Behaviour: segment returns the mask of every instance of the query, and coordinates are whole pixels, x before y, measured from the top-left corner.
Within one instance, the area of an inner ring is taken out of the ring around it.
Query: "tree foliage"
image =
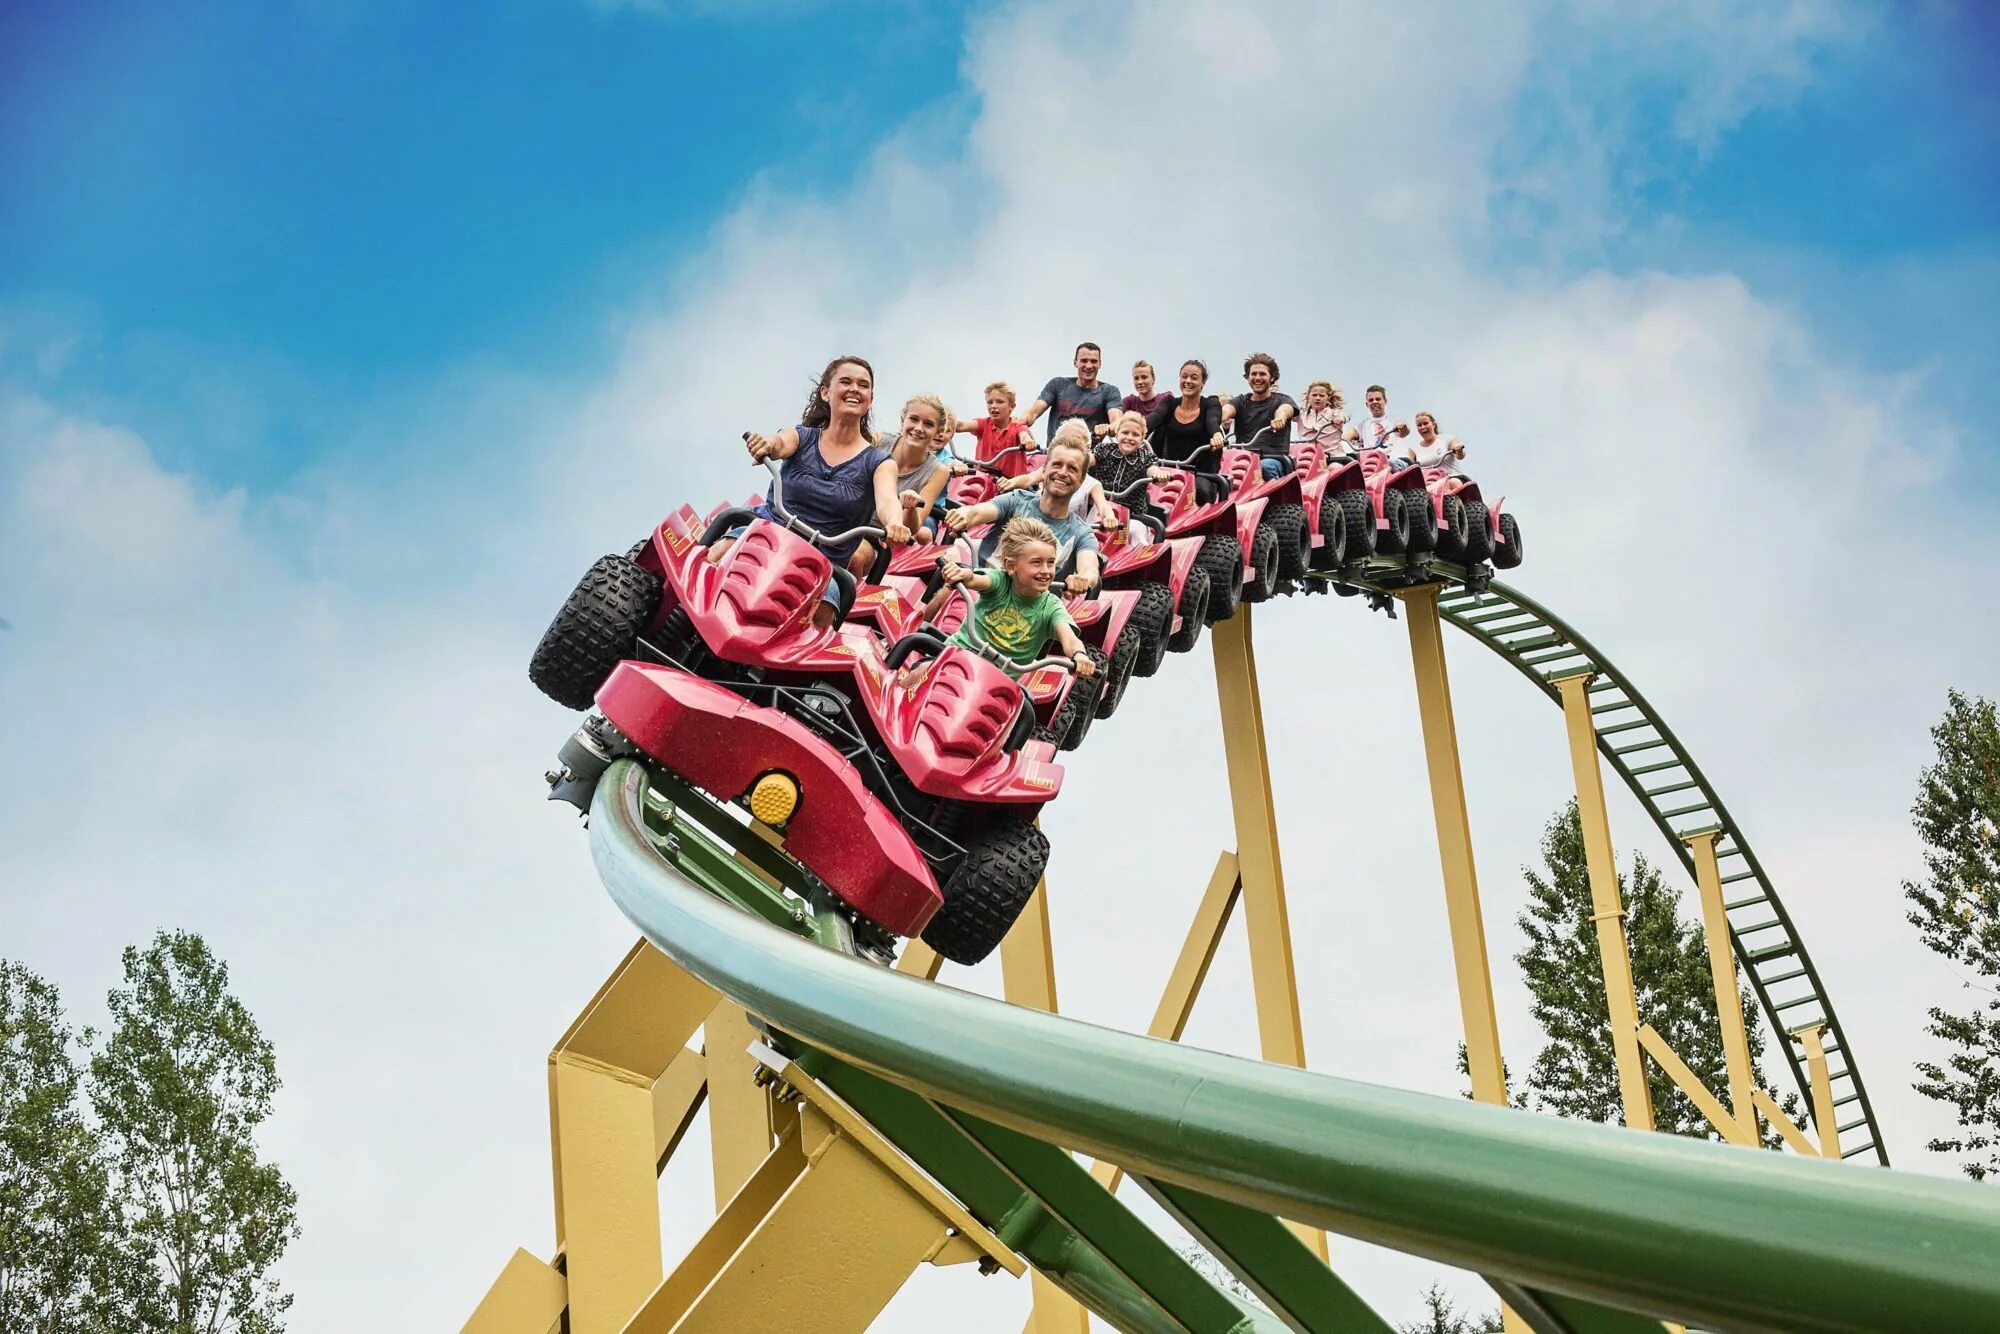
[[[1424,1292],[1425,1311],[1421,1319],[1399,1326],[1399,1334],[1499,1334],[1504,1327],[1498,1308],[1482,1317],[1469,1313],[1460,1314],[1440,1285],[1434,1283]]]
[[[0,1329],[62,1334],[118,1328],[117,1297],[127,1273],[110,1177],[96,1133],[86,1119],[79,1094],[80,1072],[71,1054],[73,1036],[64,1019],[56,988],[20,965],[0,959]]]
[[[1908,917],[1930,949],[1985,980],[1965,985],[1992,994],[2000,987],[2000,723],[1993,700],[1969,697],[1949,691],[1946,713],[1932,731],[1937,760],[1921,774],[1912,819],[1924,846],[1925,879],[1902,886],[1911,906]],[[1967,1155],[1962,1169],[1976,1180],[2000,1172],[2000,999],[1989,999],[1963,1014],[1933,1006],[1926,1031],[1952,1048],[1944,1063],[1919,1062],[1917,1092],[1955,1108],[1960,1133],[1928,1142],[1930,1150]]]
[[[108,997],[112,1024],[108,1041],[91,1061],[92,1101],[115,1164],[123,1200],[126,1226],[144,1269],[131,1298],[132,1329],[176,1334],[278,1334],[291,1301],[269,1271],[297,1234],[295,1194],[275,1166],[260,1160],[253,1134],[268,1117],[278,1082],[273,1049],[244,1005],[228,991],[228,970],[197,934],[162,932],[145,951],[130,947],[123,954],[124,984]]]
[[[1516,958],[1532,997],[1532,1013],[1549,1040],[1535,1056],[1527,1081],[1528,1101],[1538,1110],[1605,1123],[1621,1122],[1623,1112],[1580,819],[1573,799],[1547,824],[1541,846],[1544,868],[1525,870],[1531,897],[1518,922],[1530,943]],[[1629,874],[1618,876],[1640,1022],[1651,1024],[1710,1090],[1725,1089],[1728,1077],[1704,935],[1699,922],[1682,919],[1677,895],[1644,856],[1634,856]],[[1644,1061],[1656,1128],[1685,1136],[1721,1138],[1704,1116],[1655,1062]],[[1769,1090],[1760,1066],[1765,1042],[1751,994],[1738,990],[1756,1080]]]

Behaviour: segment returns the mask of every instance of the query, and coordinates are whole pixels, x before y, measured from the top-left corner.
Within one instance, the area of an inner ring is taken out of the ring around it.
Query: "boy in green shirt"
[[[979,642],[972,637],[975,624],[980,639],[1019,667],[1034,661],[1049,638],[1055,638],[1074,664],[1078,676],[1088,678],[1096,667],[1060,599],[1050,592],[1057,565],[1057,542],[1052,529],[1038,519],[1023,515],[1010,519],[1002,533],[996,554],[998,566],[972,572],[947,558],[941,571],[947,585],[968,585],[981,594],[973,614],[947,642],[976,650]]]

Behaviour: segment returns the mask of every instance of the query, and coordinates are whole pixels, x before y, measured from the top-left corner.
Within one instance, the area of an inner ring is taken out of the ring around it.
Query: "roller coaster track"
[[[1559,705],[1555,679],[1588,670],[1598,678],[1590,687],[1599,752],[1643,805],[1692,878],[1695,864],[1684,836],[1707,828],[1722,831],[1717,846],[1725,892],[1737,887],[1725,901],[1734,951],[1784,1051],[1803,1100],[1810,1101],[1808,1073],[1799,1054],[1782,1035],[1805,1026],[1824,1024],[1832,1035],[1825,1051],[1841,1055],[1841,1064],[1829,1068],[1836,1108],[1856,1107],[1858,1115],[1840,1126],[1843,1159],[1871,1153],[1885,1167],[1889,1160],[1860,1073],[1825,988],[1800,935],[1742,830],[1686,749],[1650,703],[1604,653],[1562,619],[1526,595],[1495,580],[1480,592],[1458,584],[1438,598],[1441,617],[1505,659]],[[1848,1134],[1865,1129],[1867,1137],[1850,1145]]]
[[[1127,1034],[925,982],[825,947],[841,934],[835,914],[812,910],[806,878],[723,810],[669,776],[620,760],[597,783],[590,818],[592,854],[608,894],[667,959],[768,1025],[763,1068],[811,1104],[879,1135],[968,1211],[988,1252],[1025,1262],[1122,1331],[1390,1330],[1280,1219],[1294,1220],[1478,1272],[1532,1328],[1552,1334],[1628,1334],[1674,1319],[1714,1330],[1990,1329],[2000,1317],[2000,1201],[1973,1183],[1844,1169],[1821,1160],[1579,1123],[1360,1083]],[[1072,1149],[1119,1165],[1257,1295],[1263,1311],[1215,1287],[1074,1161]],[[627,1329],[666,1329],[674,1318],[642,1310]]]
[[[1522,1323],[1544,1334],[1625,1334],[1674,1322],[1715,1330],[2000,1329],[2000,1197],[1969,1183],[1840,1168],[1823,1160],[1563,1120],[1380,1087],[1119,1032],[934,984],[857,957],[848,923],[826,890],[736,812],[659,770],[621,759],[598,780],[589,817],[592,853],[605,889],[653,946],[658,967],[678,970],[755,1018],[757,1076],[868,1151],[953,1222],[949,1235],[989,1265],[1036,1272],[1121,1331],[1390,1330],[1286,1222],[1369,1241],[1481,1274]],[[1526,594],[1447,565],[1378,559],[1342,571],[1337,582],[1383,593],[1442,577],[1437,614],[1505,659],[1560,706],[1558,682],[1584,674],[1596,744],[1693,874],[1721,883],[1732,949],[1774,1031],[1827,1030],[1835,1107],[1858,1106],[1858,1118],[1840,1126],[1844,1157],[1888,1157],[1845,1036],[1802,940],[1742,831],[1660,713],[1594,644]],[[1071,1156],[1080,1151],[1122,1170],[1234,1274],[1257,1300],[1248,1302],[1210,1281]],[[627,1321],[594,1305],[577,1329],[741,1328],[743,1297],[720,1318],[672,1277]],[[521,1257],[524,1282],[582,1292],[577,1249],[566,1271]],[[802,1128],[758,1172],[797,1172]],[[868,1228],[857,1201],[808,1226]],[[521,1324],[476,1321],[469,1328],[544,1330],[554,1305]],[[1802,1095],[1812,1101],[1811,1070],[1781,1041]],[[1577,682],[1569,680],[1574,744],[1583,746]],[[746,1265],[753,1318],[765,1272]],[[600,1266],[589,1279],[595,1303],[608,1283]]]

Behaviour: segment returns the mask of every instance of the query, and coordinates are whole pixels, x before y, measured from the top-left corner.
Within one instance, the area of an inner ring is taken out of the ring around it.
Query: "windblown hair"
[[[1327,392],[1329,407],[1339,405],[1343,402],[1340,390],[1329,381],[1321,379],[1313,381],[1307,386],[1307,397],[1314,388],[1324,388]]]
[[[828,364],[818,379],[800,419],[801,426],[824,427],[830,423],[832,414],[830,405],[821,395],[830,388],[833,377],[841,366],[850,364],[857,365],[867,371],[872,389],[874,377],[872,365],[860,356],[838,356]],[[877,439],[872,426],[872,407],[861,421],[861,432],[865,441],[872,444]]]
[[[1044,520],[1028,515],[1018,515],[1010,520],[1002,530],[996,553],[1004,569],[1020,557],[1028,546],[1034,543],[1043,543],[1055,550],[1060,549],[1055,533]]]
[[[1278,364],[1274,357],[1267,353],[1258,352],[1248,356],[1243,365],[1243,372],[1246,377],[1253,366],[1261,364],[1268,368],[1274,385],[1278,382],[1280,375]]]
[[[982,392],[982,399],[996,392],[1002,394],[1011,408],[1017,404],[1017,394],[1006,381],[996,381],[987,385]]]

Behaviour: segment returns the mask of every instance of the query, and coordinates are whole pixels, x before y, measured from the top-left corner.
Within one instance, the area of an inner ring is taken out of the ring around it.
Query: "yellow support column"
[[[1816,1023],[1793,1031],[1790,1036],[1803,1044],[1813,1104],[1813,1117],[1820,1141],[1821,1156],[1837,1161],[1840,1157],[1837,1116],[1830,1080],[1830,1075],[1824,1043],[1826,1027],[1823,1023]]]
[[[1231,618],[1217,624],[1210,634],[1234,819],[1243,910],[1251,957],[1252,979],[1262,1060],[1304,1069],[1305,1058],[1297,984],[1252,634],[1253,606],[1244,603]],[[1323,1261],[1328,1255],[1324,1232],[1294,1223],[1293,1228]]]
[[[1058,1009],[1045,877],[1000,945],[1004,998],[1012,1004],[1053,1013]],[[1087,1334],[1089,1327],[1088,1311],[1036,1271],[1031,1277],[1033,1307],[1027,1330],[1034,1334]]]
[[[1622,902],[1616,871],[1588,691],[1594,673],[1586,672],[1554,680],[1563,704],[1582,829],[1616,1065],[1626,1123],[1636,1129],[1653,1130],[1654,1121],[1637,1033],[1639,1023]]]
[[[659,1284],[663,1267],[657,1172],[659,1143],[654,1090],[719,997],[642,940],[629,953],[551,1052],[549,1070],[552,1151],[558,1247],[564,1251],[571,1334],[616,1334]]]
[[[1745,1142],[1755,1145],[1759,1140],[1756,1106],[1752,1097],[1754,1085],[1735,962],[1721,884],[1716,845],[1723,831],[1717,828],[1692,832],[1685,840],[1693,855],[1726,1065],[1731,1111],[1740,1123]]]
[[[1468,1062],[1474,1098],[1494,1105],[1507,1106],[1507,1093],[1450,692],[1437,605],[1438,585],[1425,583],[1403,593],[1429,775]],[[1508,1334],[1524,1334],[1529,1327],[1515,1311],[1502,1304],[1503,1326]]]
[[[1485,938],[1437,602],[1438,585],[1426,583],[1403,592],[1434,811],[1471,1082],[1476,1100],[1505,1106],[1507,1098]]]
[[[516,1251],[464,1326],[461,1334],[558,1334],[566,1301],[566,1285],[563,1274],[523,1250]]]
[[[712,1011],[704,1023],[704,1055],[715,1205],[719,1211],[766,1159],[775,1140],[771,1099],[766,1089],[752,1081],[758,1063],[748,1052],[749,1043],[761,1037],[742,1008],[726,1000]]]

